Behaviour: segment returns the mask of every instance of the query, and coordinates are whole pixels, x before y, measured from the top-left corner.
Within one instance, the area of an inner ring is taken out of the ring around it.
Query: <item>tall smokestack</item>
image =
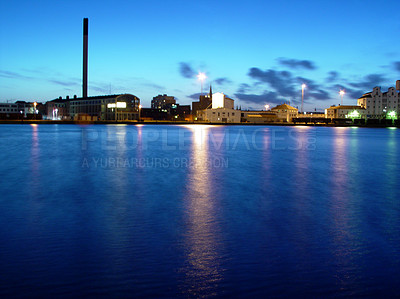
[[[87,89],[88,69],[88,18],[84,18],[83,29],[83,69],[82,96],[83,98],[87,98]]]

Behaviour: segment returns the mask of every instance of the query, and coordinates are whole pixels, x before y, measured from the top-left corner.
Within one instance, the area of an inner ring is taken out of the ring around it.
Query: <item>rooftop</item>
[[[289,110],[298,110],[298,109],[287,104],[282,104],[280,105],[279,105],[271,109],[272,110],[282,109]]]

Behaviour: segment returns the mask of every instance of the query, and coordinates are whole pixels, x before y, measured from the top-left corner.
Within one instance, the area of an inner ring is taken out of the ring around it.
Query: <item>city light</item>
[[[117,108],[126,108],[126,102],[117,102]],[[107,103],[107,108],[115,108],[115,103],[109,103],[108,105]]]
[[[388,118],[393,119],[397,119],[396,112],[394,111],[392,111],[387,114]]]
[[[356,110],[355,110],[351,112],[346,115],[346,118],[353,118],[351,119],[356,118],[360,118],[360,113]]]
[[[304,95],[304,89],[307,87],[306,84],[303,83],[301,86],[302,88],[302,96],[301,109],[301,113],[303,113],[303,109]]]
[[[205,74],[206,73],[200,72],[199,73],[197,76],[198,80],[200,80],[201,84],[201,94],[202,96],[203,84],[204,80],[207,78]]]
[[[268,111],[270,107],[268,104],[266,105],[265,106],[266,111]]]
[[[345,93],[345,91],[344,90],[340,90],[339,93],[341,97],[341,105],[343,105],[343,97]]]

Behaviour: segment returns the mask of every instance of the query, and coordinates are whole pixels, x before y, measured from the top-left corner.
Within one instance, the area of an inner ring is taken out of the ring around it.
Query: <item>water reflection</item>
[[[185,276],[185,280],[182,289],[183,293],[190,296],[209,296],[216,295],[217,288],[222,278],[221,269],[221,265],[219,264],[221,243],[218,236],[218,224],[214,212],[217,208],[214,196],[211,191],[212,182],[210,177],[212,169],[207,163],[209,157],[208,140],[208,127],[198,126],[188,127],[193,132],[191,153],[192,157],[195,161],[194,166],[189,170],[187,202],[186,216],[187,230],[185,234],[185,266],[182,270]]]
[[[351,159],[351,154],[357,151],[357,141],[353,140],[358,137],[352,135],[351,129],[345,128],[335,128],[332,170],[331,176],[333,185],[331,189],[331,195],[332,201],[330,206],[333,225],[331,229],[332,245],[332,252],[336,267],[334,278],[341,289],[346,289],[353,284],[358,275],[354,272],[355,258],[354,253],[359,250],[360,245],[355,234],[356,229],[353,227],[355,223],[352,215],[354,206],[350,188],[351,183],[350,180],[354,163]]]
[[[40,153],[39,146],[38,125],[36,124],[31,124],[32,131],[31,150],[31,155],[30,159],[31,165],[31,179],[30,183],[31,183],[32,194],[37,194],[37,192],[40,192],[40,175],[39,171],[40,165]]]

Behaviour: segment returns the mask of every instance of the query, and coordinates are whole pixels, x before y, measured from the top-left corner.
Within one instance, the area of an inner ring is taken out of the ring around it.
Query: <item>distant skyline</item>
[[[195,76],[200,72],[206,73],[203,91],[208,92],[211,83],[215,92],[222,92],[235,100],[235,104],[245,109],[263,109],[266,104],[273,106],[284,101],[301,108],[301,84],[306,83],[304,109],[309,110],[322,109],[341,102],[339,90],[346,90],[343,100],[344,104],[355,104],[357,97],[379,85],[385,90],[400,79],[400,22],[398,16],[400,5],[399,0],[375,1],[234,1],[109,1],[1,1],[0,6],[0,102],[20,100],[45,102],[60,97],[82,95],[82,34],[83,18],[89,18],[89,96],[122,93],[130,93],[139,97],[145,107],[149,107],[152,98],[160,93],[175,96],[179,104],[189,104],[200,95],[200,83]]]

